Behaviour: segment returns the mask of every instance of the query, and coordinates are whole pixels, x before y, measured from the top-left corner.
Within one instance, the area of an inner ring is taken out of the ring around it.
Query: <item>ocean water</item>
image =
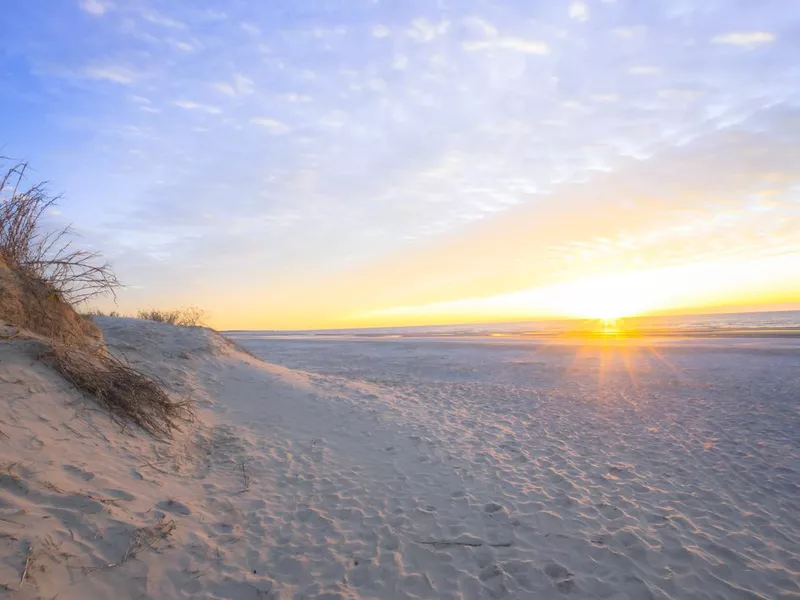
[[[596,320],[562,320],[480,324],[375,328],[286,331],[231,331],[226,333],[241,340],[280,337],[298,337],[302,338],[325,337],[360,338],[380,337],[390,338],[441,337],[531,337],[535,338],[580,335],[622,337],[628,336],[711,337],[800,337],[800,311],[774,311],[715,314],[639,317],[607,322]]]

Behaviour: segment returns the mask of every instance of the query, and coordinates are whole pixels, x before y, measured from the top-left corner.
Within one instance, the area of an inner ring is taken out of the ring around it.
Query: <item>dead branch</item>
[[[31,558],[32,550],[32,543],[30,543],[28,547],[28,551],[19,586],[20,591],[21,590],[25,582]]]
[[[423,540],[414,540],[414,542],[423,545],[442,546],[440,547],[455,546],[478,547],[484,546],[493,547],[509,547],[513,544],[511,542],[495,543],[487,543],[479,540],[475,541],[438,540],[431,540],[427,541]]]

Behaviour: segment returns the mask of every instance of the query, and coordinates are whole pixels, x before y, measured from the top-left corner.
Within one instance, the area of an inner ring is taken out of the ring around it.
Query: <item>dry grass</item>
[[[160,310],[156,309],[144,310],[140,310],[137,314],[138,318],[172,325],[188,327],[195,326],[203,326],[205,315],[203,309],[193,306],[183,308],[170,310]]]
[[[79,389],[89,394],[115,417],[124,421],[131,421],[156,437],[170,437],[174,431],[180,429],[179,423],[190,421],[193,417],[190,400],[173,401],[156,381],[105,351],[87,351],[68,346],[55,345],[49,358],[55,370]]]
[[[131,539],[124,555],[119,562],[110,563],[95,567],[83,567],[84,571],[88,573],[96,570],[109,569],[120,567],[141,553],[152,549],[157,550],[156,546],[163,541],[167,541],[177,527],[173,519],[168,520],[162,519],[154,526],[140,528],[135,531]]]
[[[99,309],[89,309],[81,312],[81,316],[86,318],[99,317],[120,317],[125,316],[116,310],[112,310],[108,312],[105,312]]]
[[[134,557],[141,552],[154,548],[160,541],[165,540],[173,533],[176,527],[174,520],[162,520],[154,526],[138,529],[134,534],[123,558],[121,564]]]
[[[5,173],[0,176],[0,256],[10,267],[15,268],[31,280],[45,283],[51,291],[71,304],[76,304],[97,296],[115,293],[121,285],[108,263],[96,252],[75,247],[73,243],[75,236],[71,227],[57,227],[48,231],[43,225],[46,218],[58,203],[60,197],[49,195],[43,182],[27,187],[24,177],[29,166],[24,161],[4,168]],[[0,166],[3,160],[0,156]]]

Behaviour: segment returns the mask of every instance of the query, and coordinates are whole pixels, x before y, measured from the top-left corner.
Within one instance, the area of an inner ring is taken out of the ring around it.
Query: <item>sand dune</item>
[[[0,580],[10,597],[29,598],[623,598],[800,598],[800,478],[796,392],[800,389],[800,359],[796,350],[754,349],[736,354],[712,347],[660,349],[661,362],[646,352],[609,354],[605,350],[503,345],[493,346],[398,342],[254,343],[249,347],[271,363],[253,358],[211,331],[123,319],[99,319],[109,346],[137,367],[162,379],[175,396],[195,399],[198,417],[169,445],[112,421],[36,359],[37,341],[18,338],[0,344],[0,393],[7,404],[0,427]]]

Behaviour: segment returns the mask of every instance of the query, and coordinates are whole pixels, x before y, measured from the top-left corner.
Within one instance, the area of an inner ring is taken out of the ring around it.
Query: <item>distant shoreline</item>
[[[500,323],[466,323],[447,325],[424,325],[381,327],[278,330],[274,329],[226,330],[227,335],[262,338],[266,336],[281,338],[293,337],[312,338],[346,337],[351,338],[410,338],[507,337],[536,338],[581,337],[599,338],[676,337],[800,337],[800,310],[777,311],[634,317],[619,319],[608,324],[599,319],[557,319],[533,321],[512,321]]]

